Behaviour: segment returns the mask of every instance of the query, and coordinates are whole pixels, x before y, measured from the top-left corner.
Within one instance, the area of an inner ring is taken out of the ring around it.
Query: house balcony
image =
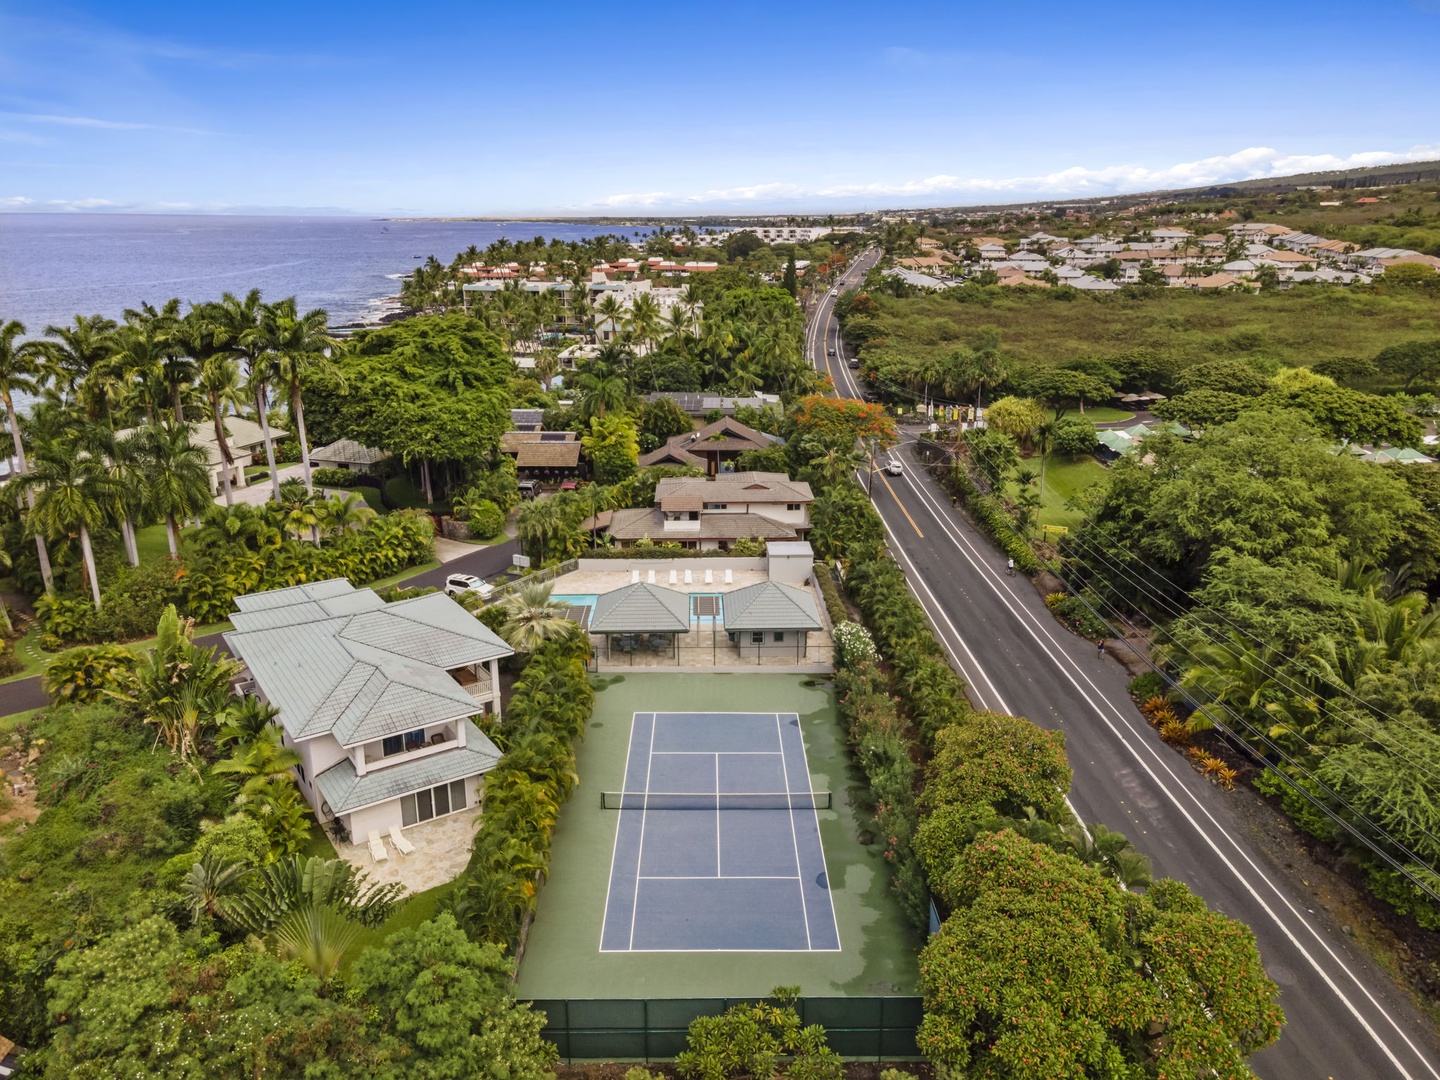
[[[466,690],[468,694],[478,702],[487,702],[495,698],[495,684],[488,669],[460,668],[449,672],[454,680]]]

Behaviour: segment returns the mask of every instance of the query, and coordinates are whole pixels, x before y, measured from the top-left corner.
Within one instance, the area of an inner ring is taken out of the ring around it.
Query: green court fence
[[[531,1004],[548,1016],[542,1036],[557,1047],[562,1060],[648,1061],[672,1059],[685,1048],[688,1026],[696,1017],[716,1015],[735,1005],[755,998],[694,998],[690,999],[600,999],[536,1000]],[[826,1029],[830,1047],[846,1058],[884,1061],[920,1058],[916,1038],[923,1011],[920,997],[892,996],[884,997],[801,997],[795,1005],[804,1025],[822,1024]]]

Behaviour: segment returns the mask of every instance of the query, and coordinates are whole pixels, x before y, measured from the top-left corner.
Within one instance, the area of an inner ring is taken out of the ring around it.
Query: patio
[[[388,857],[386,861],[377,864],[370,856],[367,837],[352,838],[359,842],[336,847],[338,855],[366,874],[370,881],[382,883],[398,882],[405,887],[407,894],[422,892],[451,881],[458,877],[468,863],[471,845],[481,813],[479,806],[403,829],[402,836],[416,849],[412,854],[402,855],[396,849],[388,834],[381,835]]]

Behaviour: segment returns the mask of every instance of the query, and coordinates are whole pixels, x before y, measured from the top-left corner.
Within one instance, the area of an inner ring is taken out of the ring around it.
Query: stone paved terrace
[[[385,862],[377,863],[371,858],[367,837],[359,837],[359,843],[336,846],[339,856],[367,874],[370,881],[381,883],[398,882],[405,887],[407,894],[422,892],[451,881],[458,877],[468,863],[471,846],[481,813],[477,806],[404,829],[401,834],[416,848],[413,854],[403,855],[396,850],[387,833],[381,835],[389,857]]]

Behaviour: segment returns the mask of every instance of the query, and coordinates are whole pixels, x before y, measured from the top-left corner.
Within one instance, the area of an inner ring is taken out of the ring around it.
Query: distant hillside
[[[1156,193],[1171,196],[1189,195],[1216,196],[1261,193],[1282,193],[1313,185],[1327,185],[1337,189],[1350,189],[1440,181],[1440,160],[1298,174],[1282,177],[1254,179],[1227,184]]]

